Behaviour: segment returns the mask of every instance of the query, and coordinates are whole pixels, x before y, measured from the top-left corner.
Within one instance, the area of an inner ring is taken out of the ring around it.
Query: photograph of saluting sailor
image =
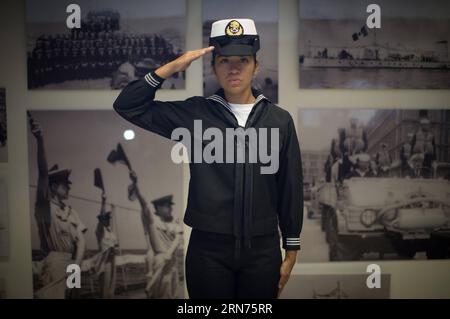
[[[98,1],[80,0],[76,2],[81,11],[81,27],[70,29],[65,22],[72,13],[66,13],[66,9],[73,1],[63,0],[42,0],[38,1],[28,0],[26,4],[28,85],[29,89],[121,89],[129,82],[142,77],[150,71],[175,58],[185,50],[186,6],[185,0],[168,0],[163,2],[155,0],[133,0],[129,1],[107,0]],[[164,85],[165,89],[183,89],[185,85],[185,73],[176,73]]]
[[[133,128],[134,138],[126,140],[123,133],[131,128],[112,111],[31,111],[30,115],[29,146],[30,206],[34,293],[36,298],[184,298],[184,268],[179,259],[184,260],[180,217],[182,206],[182,167],[167,160],[173,143],[153,134],[143,134],[141,128]],[[66,263],[79,263],[81,270],[81,289],[67,289],[66,284]],[[45,175],[47,171],[53,196],[49,201],[44,201],[40,175]],[[47,160],[67,169],[41,169],[43,149]],[[147,207],[144,215],[140,200],[151,202]],[[132,172],[123,163],[125,158],[132,167]],[[130,172],[136,179],[136,183],[130,182]],[[136,194],[137,173],[140,177]],[[149,149],[142,157],[142,149]],[[122,153],[118,153],[119,146]]]
[[[308,193],[305,209],[308,217],[305,221],[305,233],[303,241],[308,245],[302,252],[302,262],[348,261],[357,260],[450,259],[450,204],[448,193],[450,186],[450,148],[448,143],[450,134],[450,110],[442,109],[332,109],[318,110],[300,109],[298,119],[299,129],[305,137],[301,140],[304,183],[313,186],[303,190]]]
[[[420,0],[380,0],[375,2],[378,9],[372,9],[374,2],[369,0],[348,0],[344,1],[324,0],[299,0],[299,68],[300,88],[340,88],[363,89],[448,89],[450,85],[450,2],[445,0],[424,1]],[[378,11],[378,28],[371,25]]]

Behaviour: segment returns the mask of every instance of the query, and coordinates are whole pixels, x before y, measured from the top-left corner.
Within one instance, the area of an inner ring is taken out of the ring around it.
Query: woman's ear
[[[259,71],[259,63],[256,59],[255,62],[255,68],[253,74],[253,76],[255,79]]]

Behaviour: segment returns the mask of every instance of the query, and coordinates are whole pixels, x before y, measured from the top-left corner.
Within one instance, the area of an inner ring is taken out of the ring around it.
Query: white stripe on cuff
[[[151,80],[148,76],[147,74],[144,78],[147,83],[153,87],[154,87],[158,86],[153,82]]]
[[[145,79],[147,82],[149,84],[154,87],[157,87],[158,86],[158,82],[155,81],[150,78],[148,74],[147,76],[146,74]]]
[[[153,83],[151,84],[155,84],[154,80],[153,82],[152,80],[149,75],[150,74],[146,74],[145,77],[147,81]]]
[[[150,74],[146,74],[148,75],[144,75],[146,76],[144,77],[147,83],[154,87],[157,87],[159,84],[159,82],[154,79]]]
[[[158,80],[154,77],[153,76],[151,73],[148,73],[149,77],[155,82],[159,84],[162,82]]]

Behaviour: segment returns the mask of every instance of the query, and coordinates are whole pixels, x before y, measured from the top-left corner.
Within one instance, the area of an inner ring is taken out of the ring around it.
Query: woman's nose
[[[236,73],[240,71],[240,67],[239,64],[231,64],[230,67],[230,73]]]

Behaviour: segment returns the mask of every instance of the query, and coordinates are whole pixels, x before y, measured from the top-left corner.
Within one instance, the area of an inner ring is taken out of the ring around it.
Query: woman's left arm
[[[291,116],[289,114],[289,120],[286,131],[284,135],[282,148],[280,154],[280,164],[277,177],[279,225],[282,233],[283,247],[285,250],[285,258],[281,266],[280,273],[279,289],[278,294],[279,295],[287,282],[297,257],[297,251],[300,250],[300,236],[303,220],[303,178],[300,148],[294,124]]]

